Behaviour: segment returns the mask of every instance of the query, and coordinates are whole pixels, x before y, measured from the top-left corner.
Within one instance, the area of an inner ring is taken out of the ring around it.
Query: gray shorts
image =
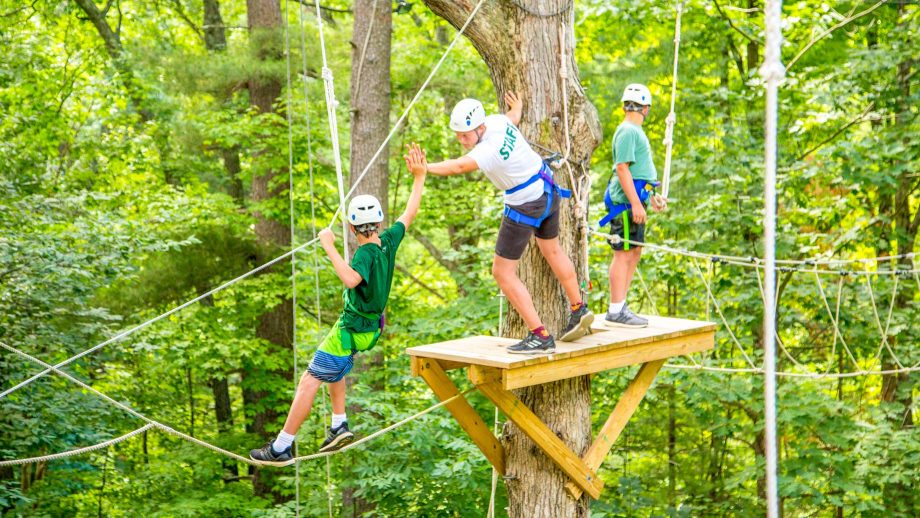
[[[503,216],[495,248],[495,254],[503,258],[513,260],[520,260],[533,234],[540,239],[552,239],[559,236],[559,203],[560,197],[558,193],[554,193],[552,207],[550,213],[538,228],[513,221]],[[545,212],[548,195],[544,193],[542,197],[536,200],[512,207],[515,210],[530,217],[539,218]]]

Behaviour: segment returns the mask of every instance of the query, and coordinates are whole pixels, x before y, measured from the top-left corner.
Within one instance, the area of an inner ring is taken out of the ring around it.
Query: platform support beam
[[[505,475],[505,456],[503,447],[485,423],[464,397],[460,397],[445,405],[460,425],[467,433],[500,475]],[[447,375],[437,359],[413,357],[413,371],[423,378],[438,398],[442,401],[449,399],[459,394],[457,387]]]
[[[589,469],[594,470],[598,469],[644,397],[660,369],[666,360],[662,359],[644,363],[623,393],[612,412],[583,458],[584,462]],[[575,499],[580,498],[584,489],[570,481],[565,486],[567,492]]]
[[[571,480],[582,491],[586,492],[594,499],[599,498],[604,482],[598,478],[594,470],[588,467],[583,460],[570,450],[568,446],[538,417],[512,393],[503,389],[500,383],[494,382],[478,385],[477,388],[488,398],[536,444]]]

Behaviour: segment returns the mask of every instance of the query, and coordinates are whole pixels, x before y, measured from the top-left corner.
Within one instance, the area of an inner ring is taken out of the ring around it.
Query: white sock
[[[272,449],[277,453],[281,453],[287,449],[291,446],[296,436],[292,434],[289,434],[283,431],[280,431],[278,436],[272,445]]]
[[[343,413],[344,414],[337,414],[333,413],[332,415],[331,428],[334,430],[338,428],[342,423],[347,421],[347,414]]]
[[[618,313],[622,310],[626,303],[625,299],[624,301],[619,302],[611,303],[609,305],[608,311],[613,314],[617,314]]]

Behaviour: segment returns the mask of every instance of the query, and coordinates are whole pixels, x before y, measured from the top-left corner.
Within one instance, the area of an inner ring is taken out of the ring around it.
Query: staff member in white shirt
[[[559,198],[568,196],[568,192],[553,185],[551,171],[541,158],[530,146],[517,127],[522,115],[523,102],[512,92],[507,92],[504,98],[509,108],[508,113],[486,116],[482,103],[474,99],[465,99],[457,103],[451,114],[450,127],[463,147],[470,151],[463,157],[427,164],[428,173],[439,176],[459,175],[481,169],[496,187],[505,191],[505,210],[495,248],[492,273],[502,291],[530,329],[530,333],[520,342],[508,348],[509,352],[521,354],[538,354],[555,352],[555,341],[540,320],[528,291],[515,272],[518,264],[533,234],[541,252],[562,285],[571,304],[569,321],[561,337],[562,341],[574,341],[588,333],[594,316],[582,300],[573,264],[559,244]]]

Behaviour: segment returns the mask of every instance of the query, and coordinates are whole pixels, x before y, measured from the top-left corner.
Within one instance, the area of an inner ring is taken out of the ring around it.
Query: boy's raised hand
[[[416,142],[406,147],[408,148],[408,154],[404,156],[408,170],[417,178],[424,178],[428,169],[427,161],[425,153]]]

